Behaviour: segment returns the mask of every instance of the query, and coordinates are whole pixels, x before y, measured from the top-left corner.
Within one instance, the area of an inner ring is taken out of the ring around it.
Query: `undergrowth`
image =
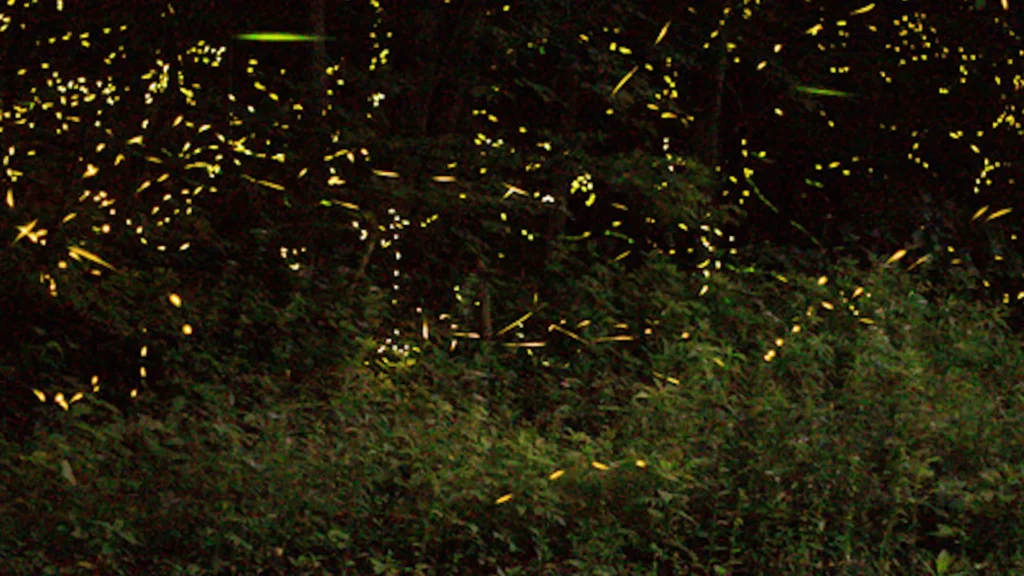
[[[685,275],[663,262],[623,276],[617,294],[591,300],[625,314],[659,310],[657,336],[637,342],[596,344],[565,351],[575,362],[486,344],[453,353],[439,337],[417,343],[416,362],[382,365],[372,362],[372,342],[356,335],[371,330],[378,305],[368,296],[359,305],[295,293],[281,306],[253,292],[243,299],[222,282],[208,291],[208,342],[180,344],[166,359],[165,383],[125,409],[89,395],[26,442],[4,441],[0,485],[0,562],[10,574],[493,574],[1008,574],[1024,570],[1021,482],[1024,448],[1021,406],[1022,358],[999,313],[947,290],[920,284],[894,266],[861,271],[840,265],[833,278],[740,276],[697,299]]]

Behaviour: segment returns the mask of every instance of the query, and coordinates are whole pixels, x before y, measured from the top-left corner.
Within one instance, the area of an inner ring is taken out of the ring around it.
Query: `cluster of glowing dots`
[[[28,119],[41,109],[51,111],[55,134],[66,134],[83,119],[71,113],[85,104],[100,103],[112,108],[124,95],[107,79],[63,78],[56,69],[44,75],[48,88],[58,95],[56,102],[40,102],[38,97],[3,111],[3,119],[35,127],[43,118]],[[184,218],[191,214],[191,198],[202,192],[213,193],[216,189],[212,182],[225,173],[228,151],[241,155],[283,160],[283,154],[253,150],[258,138],[229,138],[212,130],[209,126],[178,117],[172,125],[193,132],[181,154],[191,160],[189,166],[203,173],[208,181],[206,187],[180,188],[183,207],[174,208],[173,217]],[[412,224],[394,208],[387,208],[388,221],[372,233],[356,219],[352,224],[364,242],[378,242],[381,248],[391,250],[392,291],[397,294],[400,284],[402,255],[399,246],[403,231]],[[177,61],[157,61],[144,79],[149,81],[144,97],[147,105],[153,105],[176,80],[188,103],[195,105],[195,90],[184,79],[182,70],[176,67],[184,58]],[[692,116],[676,112],[672,102],[679,99],[678,72],[670,59],[661,64],[664,84],[647,108],[659,118],[678,121],[687,127],[694,120]],[[479,132],[474,141],[483,158],[498,150],[514,155],[523,151],[508,147],[513,138],[501,133],[501,122],[496,114],[480,108],[472,113],[484,121],[488,130]],[[907,31],[902,37],[906,44],[890,47],[895,52],[908,52],[917,47],[935,46],[935,29],[924,24],[924,15],[915,15],[894,23]],[[386,44],[393,32],[383,29],[383,6],[375,1],[373,5],[378,16],[369,35],[375,52],[368,66],[372,72],[388,67],[390,50]],[[184,52],[190,61],[214,68],[220,67],[226,50],[200,42]],[[969,149],[983,158],[983,168],[976,180],[975,192],[980,193],[982,186],[991,182],[990,173],[1005,165],[1003,161],[991,159],[981,154],[979,142],[984,133],[978,131],[971,134]],[[741,207],[757,189],[751,184],[754,173],[751,167],[742,176],[726,175],[728,186],[723,195],[734,193]],[[408,356],[418,349],[415,345],[402,341],[400,331],[396,328],[379,349],[378,353]],[[112,217],[118,216],[115,201],[106,190],[94,190],[82,195],[81,202],[89,201]],[[19,226],[17,239],[45,246],[47,230],[33,221]],[[595,192],[593,178],[585,171],[572,180],[568,194],[587,194],[587,205],[592,204]],[[844,161],[837,160],[816,165],[814,169],[836,171],[847,177],[857,165],[872,171],[860,158],[854,157]],[[1001,126],[1021,132],[1020,113],[1008,105],[993,121],[993,128]],[[514,184],[506,184],[506,197],[527,198],[544,203],[555,201],[550,195],[526,191]],[[638,74],[656,72],[652,63],[633,66],[615,85],[612,96],[621,91]],[[69,248],[70,259],[106,265],[100,256],[80,246]],[[708,224],[701,224],[701,243],[710,254],[717,251],[712,239],[722,233]],[[18,150],[12,145],[2,161],[13,185],[22,175],[11,163]],[[777,357],[786,343],[785,337],[779,335],[762,355],[763,361],[770,362]],[[92,39],[86,34],[75,36],[67,34],[59,38],[50,38],[47,43],[72,42],[88,48]],[[750,160],[767,161],[768,154],[744,142],[742,155]],[[836,22],[832,28],[839,38],[837,45],[844,45],[850,36],[847,22]],[[144,227],[125,214],[123,223],[138,235],[141,243],[146,244]],[[849,297],[839,295],[853,315],[860,315],[851,302],[867,293],[858,287]],[[368,99],[368,116],[384,104],[386,94],[374,93]],[[626,58],[633,54],[631,48],[613,40],[608,46],[609,51]],[[167,181],[169,175],[165,172],[136,187],[136,193]],[[78,392],[67,398],[60,392],[53,397],[54,402],[64,408],[83,397]],[[900,68],[929,60],[929,54],[913,54],[899,62]],[[525,315],[498,332],[515,331],[518,337],[523,338],[522,327],[529,315]],[[700,266],[704,276],[721,268],[721,261],[709,259]],[[549,142],[537,141],[532,147],[552,157],[558,153]],[[980,212],[974,217],[990,220],[1005,215],[1010,209],[994,209],[986,213]],[[304,248],[280,247],[282,258],[295,258],[304,252]],[[210,132],[211,144],[205,147],[190,144],[203,132]],[[277,95],[257,80],[253,86],[277,103]],[[173,293],[168,296],[169,304],[180,309],[185,305],[180,295]],[[83,172],[83,179],[94,178],[100,168],[90,163]],[[57,284],[54,275],[45,274],[42,278],[56,296]],[[589,467],[600,472],[611,471],[612,466],[593,460]],[[969,66],[961,64],[958,85],[968,82]],[[144,137],[140,134],[124,139],[127,145],[144,145]],[[112,225],[106,221],[93,229],[98,234],[110,234]],[[927,161],[915,153],[917,147],[908,154],[911,160],[927,168]],[[5,194],[6,206],[15,208],[15,195],[12,187]],[[0,33],[12,26],[10,17],[0,14]],[[664,39],[670,28],[667,22],[654,40],[655,46]],[[1024,82],[1019,74],[1002,84],[1020,87]],[[851,74],[850,66],[836,66],[831,71],[838,75]],[[960,52],[958,58],[966,63],[976,61],[977,55]],[[704,46],[710,50],[721,29],[712,32]],[[349,149],[337,153],[354,163],[357,155]],[[456,178],[447,175],[434,177],[434,182],[453,183]],[[421,337],[424,341],[430,338],[430,326],[424,320]],[[544,344],[539,341],[513,343],[529,349]],[[384,178],[398,177],[395,173],[375,169],[375,175]],[[816,36],[827,28],[824,22],[807,31]],[[480,337],[475,331],[469,330],[452,336],[469,338]],[[825,299],[817,308],[831,311],[837,306]],[[561,469],[551,473],[547,478],[555,482],[566,473]],[[499,505],[511,501],[514,494],[505,494],[494,501]],[[660,143],[667,157],[671,160],[669,140],[665,139]],[[195,329],[186,322],[181,327],[181,334],[191,335]],[[249,178],[257,184],[273,188],[275,184],[259,178]],[[525,172],[536,170],[541,164],[533,160],[524,167]],[[953,140],[967,140],[965,131],[949,134]],[[944,47],[935,54],[936,58],[953,58]],[[165,227],[171,223],[170,215],[164,215],[156,225]],[[906,256],[906,250],[894,254],[887,263],[892,263]],[[105,59],[108,65],[124,55],[118,51]],[[726,10],[719,25],[726,26],[733,14]],[[333,173],[329,185],[340,186],[345,183]],[[801,333],[801,325],[794,322],[787,334]],[[834,124],[821,108],[818,113],[831,128]],[[679,384],[674,377],[656,374],[663,381]],[[856,16],[870,12],[870,4],[851,14]],[[644,460],[637,460],[632,464],[641,470],[648,466]],[[418,224],[425,227],[438,219],[435,215]],[[553,325],[551,330],[572,335],[564,327]],[[514,130],[520,137],[530,131],[521,126]],[[360,150],[359,159],[369,161],[369,152]],[[151,207],[150,217],[162,211],[159,205]],[[701,287],[700,295],[706,295],[710,287],[709,282]],[[631,339],[623,335],[608,337],[611,341]],[[57,267],[65,271],[69,264],[62,259]],[[98,390],[99,384],[95,375],[92,379],[93,391]],[[529,48],[541,50],[545,42],[540,41]],[[159,159],[154,155],[149,157],[151,164],[160,165]],[[886,82],[892,82],[892,74],[882,71]],[[823,275],[817,282],[823,287],[829,281]],[[147,357],[147,346],[140,348],[140,357]],[[740,15],[748,18],[749,9],[746,5]],[[40,401],[46,401],[46,394],[37,390]],[[609,29],[604,34],[619,34],[619,29]],[[591,39],[584,34],[579,41],[588,43]],[[254,106],[248,105],[248,114],[255,114]],[[141,379],[147,377],[144,366],[140,371]],[[862,323],[871,324],[870,318],[859,318]],[[690,333],[682,333],[680,339],[689,339]],[[40,68],[46,72],[50,67],[45,62]],[[726,47],[732,53],[737,47],[731,44]],[[26,158],[34,155],[34,151],[25,151]],[[118,155],[114,165],[123,160],[123,155]],[[116,33],[126,33],[126,27],[121,27]],[[532,239],[533,233],[524,231],[525,236]],[[450,327],[457,330],[460,326],[453,322]],[[232,163],[239,165],[238,158],[231,158]],[[815,309],[808,309],[807,315],[815,314]],[[171,199],[164,194],[161,199],[167,202]],[[757,69],[766,69],[763,61]],[[776,115],[785,116],[780,108]],[[918,35],[910,42],[911,33]],[[607,113],[616,113],[611,106]],[[741,60],[737,54],[732,62]]]

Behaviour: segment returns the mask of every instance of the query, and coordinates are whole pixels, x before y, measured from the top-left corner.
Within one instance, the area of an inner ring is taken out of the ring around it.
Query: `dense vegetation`
[[[0,573],[557,574],[1010,574],[1024,570],[1021,479],[1024,360],[1015,331],[1022,265],[1017,242],[1022,141],[1020,17],[1003,5],[955,2],[932,6],[806,2],[787,8],[742,1],[700,10],[684,3],[529,1],[512,4],[467,1],[438,4],[319,1],[297,14],[266,4],[110,9],[68,19],[62,5],[19,4],[0,11],[3,173],[0,383]],[[253,34],[268,28],[312,30],[308,35]]]

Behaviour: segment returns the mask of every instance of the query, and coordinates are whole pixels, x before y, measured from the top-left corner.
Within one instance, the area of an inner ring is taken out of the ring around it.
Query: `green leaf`
[[[935,562],[936,564],[936,573],[940,575],[945,574],[953,562],[953,557],[946,550],[942,550],[937,557]]]

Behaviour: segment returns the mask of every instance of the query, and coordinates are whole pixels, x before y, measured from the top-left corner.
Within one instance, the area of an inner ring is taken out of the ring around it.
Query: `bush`
[[[656,265],[618,277],[615,298],[599,287],[576,286],[576,302],[637,316],[661,309],[657,331],[637,345],[584,348],[567,368],[553,370],[559,353],[529,355],[485,345],[472,354],[449,354],[443,343],[420,342],[415,363],[377,365],[352,342],[354,324],[368,321],[333,311],[336,302],[296,295],[283,310],[220,281],[194,301],[207,317],[203,348],[183,343],[169,359],[171,385],[190,394],[144,398],[127,414],[91,395],[72,405],[61,424],[25,447],[5,443],[0,555],[11,573],[232,573],[260,568],[275,573],[714,573],[944,573],[1010,572],[1021,569],[1021,418],[1013,408],[1023,370],[998,314],[917,285],[898,269],[836,269],[827,282],[795,273],[784,282],[757,273],[718,280],[706,295],[695,299],[693,279]],[[261,323],[271,351],[254,355],[227,319],[242,316]],[[279,372],[294,369],[291,382]]]

